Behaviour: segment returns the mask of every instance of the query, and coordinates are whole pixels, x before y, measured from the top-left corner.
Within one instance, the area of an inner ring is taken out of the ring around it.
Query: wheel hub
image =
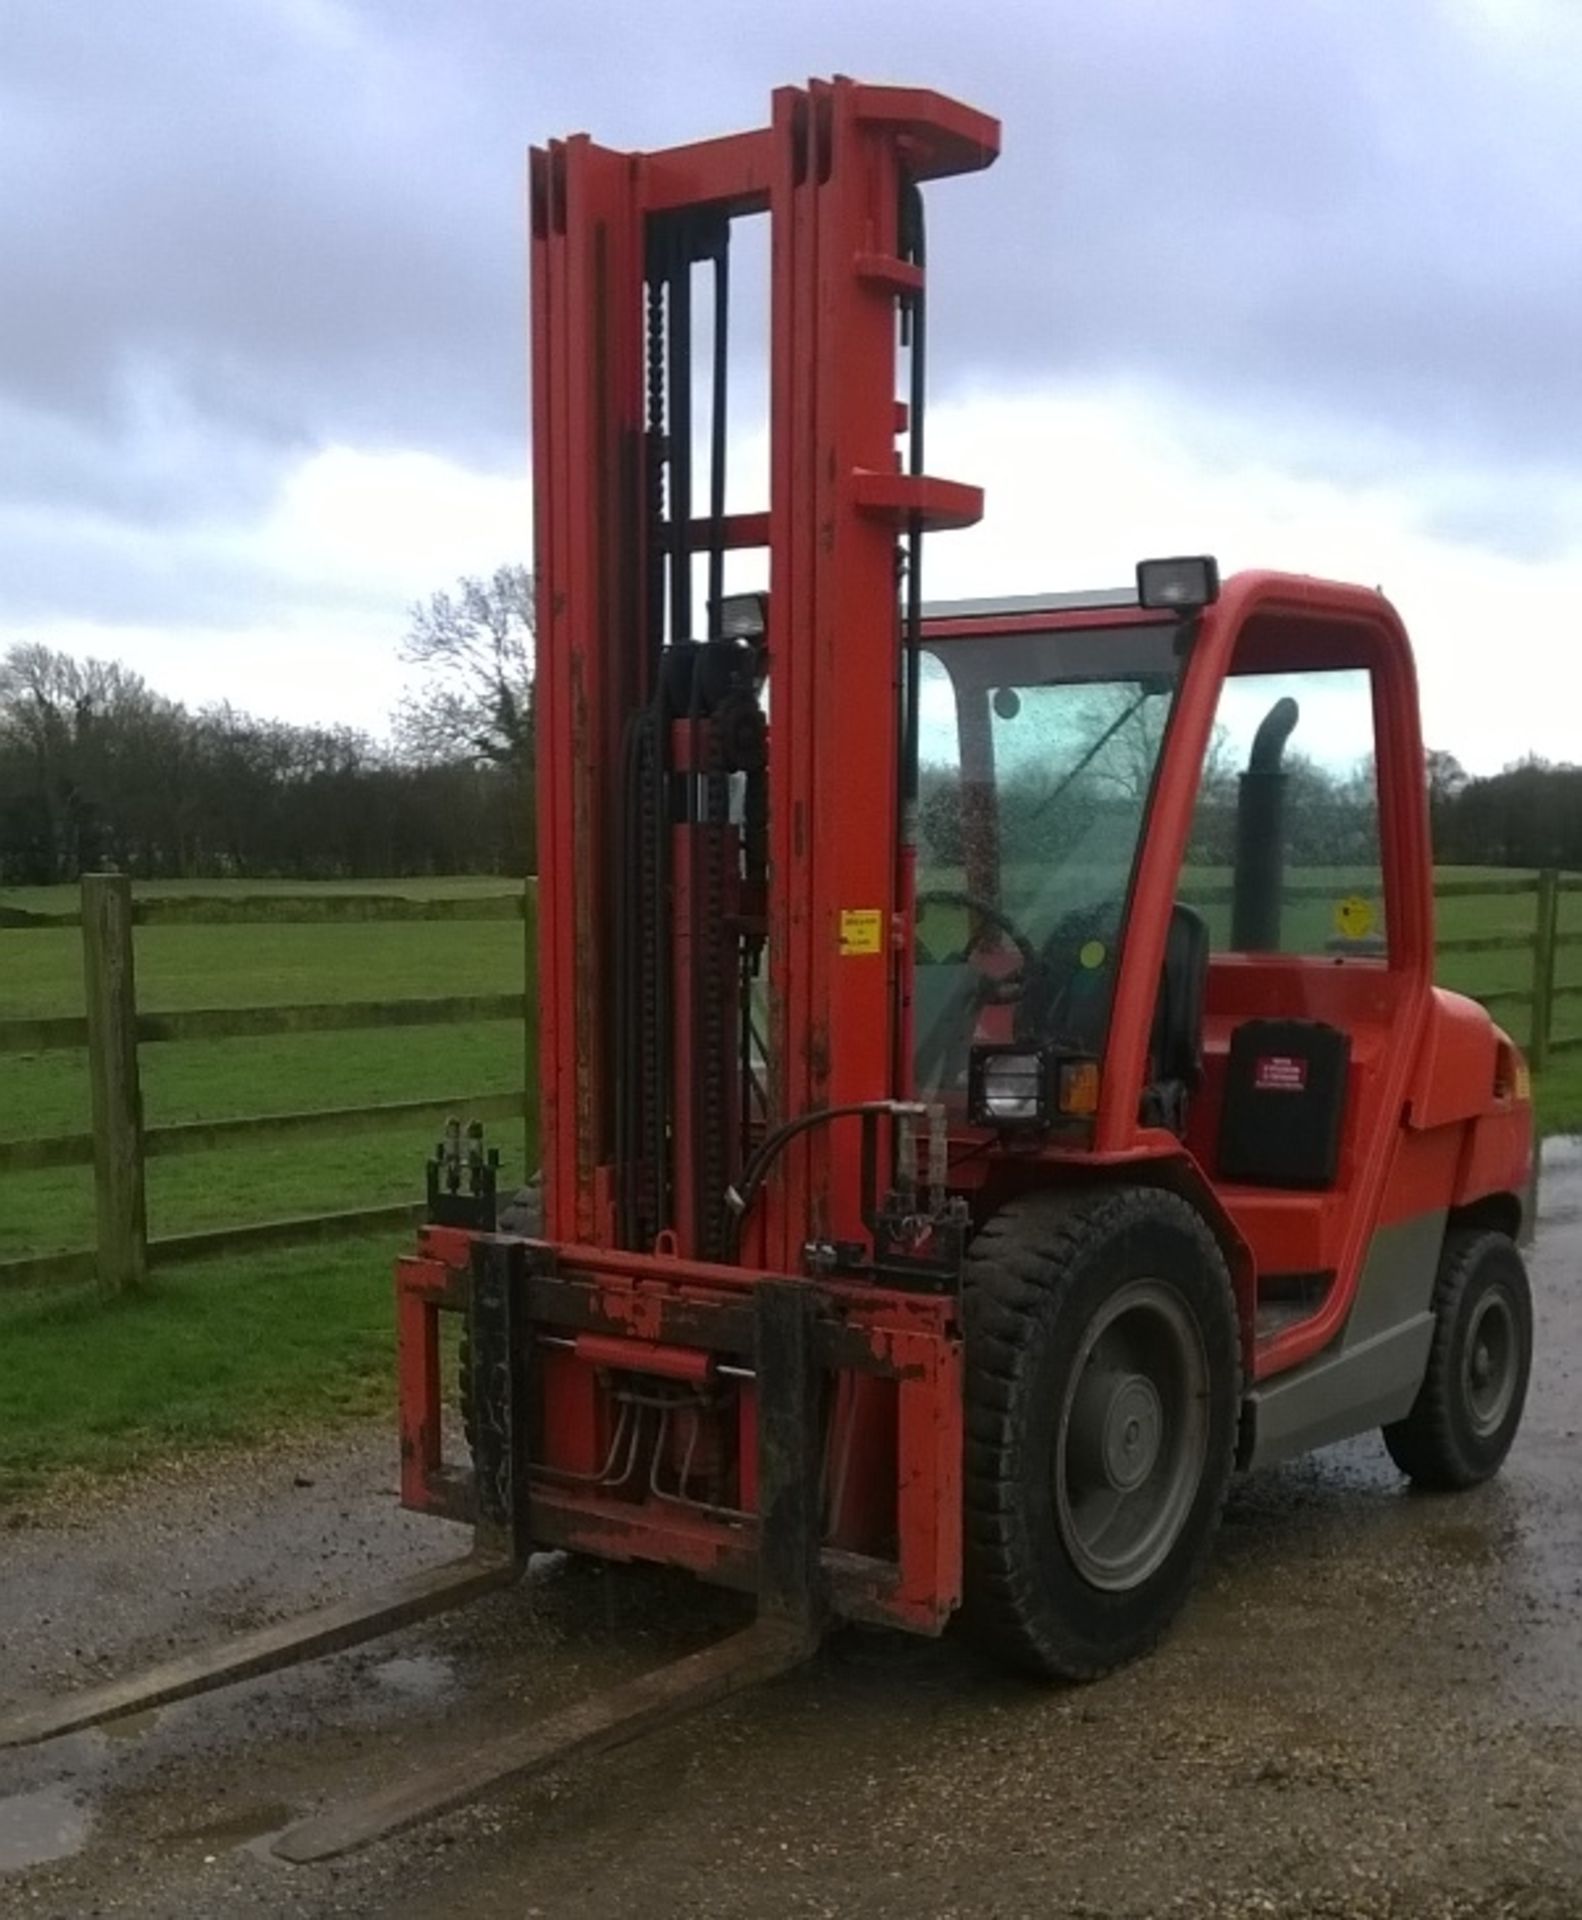
[[[1187,1517],[1203,1468],[1207,1442],[1208,1368],[1200,1337],[1180,1297],[1161,1282],[1140,1280],[1119,1288],[1092,1321],[1076,1358],[1074,1382],[1061,1421],[1055,1466],[1057,1512],[1066,1545],[1080,1574],[1094,1586],[1114,1591],[1140,1585],[1167,1555]]]
[[[1519,1345],[1514,1318],[1509,1302],[1502,1293],[1491,1291],[1478,1303],[1469,1326],[1463,1366],[1463,1388],[1468,1415],[1475,1431],[1483,1436],[1497,1431],[1509,1410],[1516,1391]]]
[[[1090,1437],[1087,1462],[1094,1476],[1115,1492],[1132,1492],[1146,1480],[1158,1461],[1164,1433],[1164,1414],[1160,1394],[1154,1383],[1143,1373],[1105,1372],[1085,1381],[1074,1421],[1078,1433]]]

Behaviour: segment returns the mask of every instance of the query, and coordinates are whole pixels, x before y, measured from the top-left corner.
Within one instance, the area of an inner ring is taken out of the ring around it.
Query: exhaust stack
[[[1297,701],[1285,696],[1270,709],[1256,732],[1246,770],[1239,779],[1232,917],[1232,948],[1241,952],[1274,952],[1280,950],[1285,864],[1285,797],[1288,775],[1283,764],[1284,750],[1301,714]]]

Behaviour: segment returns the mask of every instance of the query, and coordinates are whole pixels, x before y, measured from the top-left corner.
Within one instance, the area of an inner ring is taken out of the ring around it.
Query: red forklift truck
[[[1531,1305],[1518,1243],[1533,1148],[1528,1076],[1518,1050],[1475,1003],[1435,987],[1431,858],[1414,665],[1401,620],[1376,591],[1187,558],[1144,562],[1128,592],[923,608],[924,537],[978,520],[982,494],[925,468],[925,185],[992,162],[998,124],[937,93],[835,80],[776,92],[767,128],[654,153],[614,152],[579,136],[533,153],[530,190],[537,621],[541,1186],[501,1205],[492,1154],[453,1131],[429,1168],[430,1222],[397,1270],[402,1501],[474,1526],[464,1561],[134,1679],[11,1717],[0,1741],[41,1738],[361,1639],[515,1577],[535,1549],[662,1563],[757,1595],[757,1623],[713,1649],[286,1831],[275,1851],[297,1861],[342,1851],[512,1776],[618,1740],[806,1657],[832,1616],[938,1635],[958,1612],[993,1653],[1036,1676],[1089,1679],[1147,1649],[1177,1613],[1208,1558],[1231,1476],[1376,1427],[1413,1482],[1464,1488],[1498,1468],[1520,1421],[1531,1354]],[[768,509],[729,506],[732,236],[743,220],[768,220]],[[441,1362],[443,1317],[463,1322],[461,1381]],[[446,1401],[457,1398],[467,1449],[448,1458]]]

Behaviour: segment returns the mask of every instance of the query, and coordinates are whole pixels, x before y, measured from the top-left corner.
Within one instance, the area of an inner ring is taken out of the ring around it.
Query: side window
[[[1179,896],[1204,914],[1214,950],[1367,957],[1385,952],[1386,926],[1380,848],[1371,677],[1365,668],[1232,676],[1226,683],[1194,817]]]
[[[965,883],[966,853],[961,794],[962,776],[956,694],[950,675],[936,653],[924,651],[920,664],[918,833],[918,890],[961,889]]]

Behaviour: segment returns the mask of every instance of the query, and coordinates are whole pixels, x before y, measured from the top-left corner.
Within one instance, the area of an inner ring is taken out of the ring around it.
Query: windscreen
[[[918,910],[914,993],[918,1088],[922,1097],[964,1098],[969,1050],[975,1040],[1051,1041],[1079,1052],[1103,1052],[1126,900],[1181,666],[1174,623],[975,637],[939,643],[923,657],[920,723]]]

